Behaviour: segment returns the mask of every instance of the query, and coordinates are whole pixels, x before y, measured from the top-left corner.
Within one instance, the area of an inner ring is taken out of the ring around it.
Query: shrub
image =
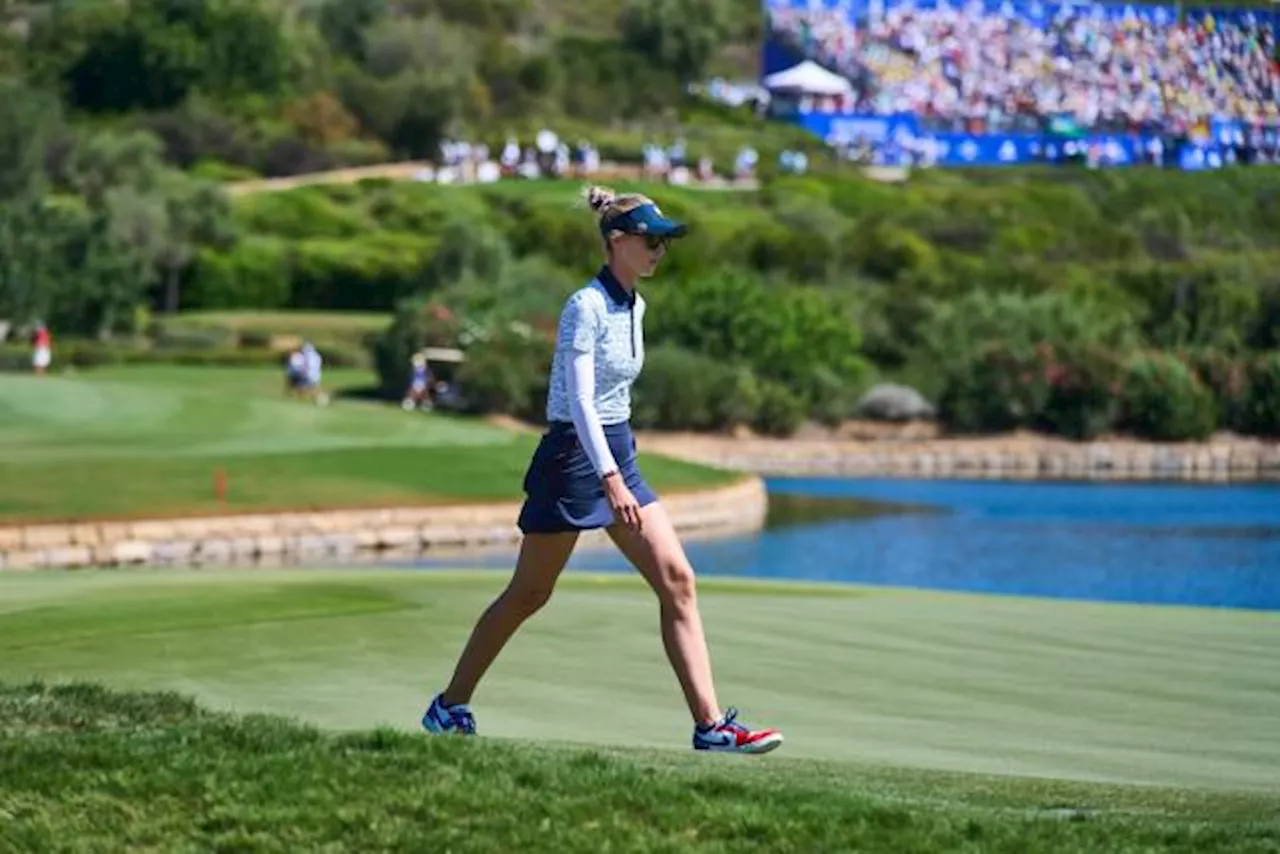
[[[1094,346],[1079,347],[1065,354],[1056,353],[1048,344],[1037,347],[1038,365],[1049,385],[1049,392],[1044,404],[1044,410],[1036,426],[1074,439],[1086,440],[1094,438],[1112,428],[1119,413],[1119,401],[1117,395],[1120,390],[1121,362],[1108,350]]]
[[[1030,295],[976,291],[954,300],[934,303],[922,334],[926,352],[937,363],[941,364],[992,342],[1004,342],[1010,351],[1029,352],[1038,344],[1047,343],[1055,347],[1099,346],[1123,353],[1136,344],[1139,338],[1133,319],[1119,307],[1070,293],[1049,293]]]
[[[489,282],[500,280],[506,272],[510,261],[510,251],[501,233],[487,221],[461,216],[452,216],[443,224],[436,250],[432,255],[422,278],[422,287],[426,290],[436,290],[470,277]]]
[[[1242,428],[1252,434],[1272,437],[1280,435],[1280,353],[1273,352],[1256,358],[1249,364],[1246,399],[1242,420]]]
[[[809,415],[820,423],[830,427],[837,426],[853,416],[859,398],[860,386],[846,380],[827,367],[819,365],[814,368],[806,385],[809,393]]]
[[[1186,353],[1183,357],[1192,368],[1198,377],[1212,392],[1216,401],[1218,422],[1221,427],[1237,431],[1248,430],[1246,413],[1249,399],[1249,365],[1247,361],[1233,356],[1221,350],[1210,348],[1200,348]]]
[[[1121,390],[1123,413],[1121,426],[1139,436],[1160,441],[1179,441],[1203,439],[1214,431],[1217,420],[1216,404],[1211,392],[1198,378],[1188,365],[1174,356],[1158,352],[1143,352],[1134,355],[1127,362]]]
[[[559,314],[567,297],[583,283],[554,265],[543,256],[528,256],[505,266],[499,275],[487,277],[467,270],[460,279],[445,286],[434,295],[437,300],[459,315],[482,326],[524,321],[551,332],[557,328]]]
[[[727,369],[722,379],[712,390],[712,405],[717,417],[717,426],[724,428],[753,424],[760,411],[763,399],[762,384],[753,372],[745,366],[737,366]]]
[[[293,261],[290,300],[291,307],[355,310],[390,310],[401,299],[425,287],[437,244],[434,239],[395,233],[375,232],[367,236],[350,239],[313,239],[295,243],[291,255]]]
[[[301,187],[289,191],[256,193],[241,197],[235,204],[235,215],[246,233],[267,234],[298,240],[313,238],[352,238],[369,232],[373,222],[358,206],[344,205],[330,198],[322,187]]]
[[[775,286],[744,273],[733,271],[680,282],[666,282],[650,289],[651,310],[645,321],[652,339],[698,351],[726,363],[748,365],[757,376],[792,385],[805,401],[813,399],[811,385],[815,368],[822,366],[851,385],[861,382],[870,370],[858,352],[861,335],[836,295],[815,288]]]
[[[974,357],[955,359],[943,365],[943,389],[939,402],[940,416],[950,429],[962,432],[980,433],[1029,428],[1057,433],[1076,439],[1090,439],[1112,428],[1118,413],[1120,362],[1111,351],[1094,345],[1058,349],[1044,341],[1032,348],[994,341],[983,346]]]
[[[457,376],[457,385],[469,411],[473,413],[505,414],[536,423],[544,422],[548,376],[553,354],[553,343],[541,335],[524,333],[511,329],[503,329],[468,349],[466,361],[460,367]]]
[[[777,437],[785,437],[794,433],[805,420],[805,408],[803,400],[783,384],[766,381],[761,384],[759,409],[752,425],[759,433]]]
[[[206,309],[281,308],[289,304],[291,286],[286,243],[276,238],[251,236],[242,239],[228,252],[204,249],[198,253],[187,285],[183,291],[183,308],[188,309]]]
[[[1046,410],[1052,391],[1043,358],[1033,349],[1023,347],[1012,350],[1003,342],[992,341],[979,345],[976,352],[966,355],[958,354],[950,360],[939,363],[943,378],[938,403],[940,419],[949,429],[964,433],[1000,432],[1033,425]]]
[[[749,369],[734,367],[701,354],[670,345],[661,345],[646,352],[644,369],[635,387],[633,402],[633,421],[638,427],[677,430],[712,430],[752,421],[759,411],[759,386]]]
[[[1119,358],[1137,338],[1130,318],[1115,307],[1068,293],[1049,293],[1032,296],[1012,294],[993,295],[979,290],[952,302],[934,305],[924,336],[929,362],[939,366],[942,377],[939,399],[941,417],[951,428],[965,432],[1003,431],[1023,427],[1059,432],[1075,438],[1092,438],[1112,426],[1117,415],[1114,386],[1120,374]]]

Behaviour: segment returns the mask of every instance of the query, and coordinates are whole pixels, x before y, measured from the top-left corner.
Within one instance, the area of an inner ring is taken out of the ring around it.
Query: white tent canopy
[[[764,86],[771,91],[789,91],[812,95],[844,95],[852,93],[853,87],[847,79],[827,70],[811,60],[806,60],[792,67],[767,76],[763,80]]]

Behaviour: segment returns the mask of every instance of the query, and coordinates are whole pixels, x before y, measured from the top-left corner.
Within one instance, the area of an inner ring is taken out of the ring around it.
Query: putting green
[[[252,368],[151,366],[102,369],[80,374],[37,377],[0,374],[0,523],[91,518],[216,514],[229,510],[287,510],[517,499],[536,437],[503,430],[477,419],[403,412],[397,406],[341,397],[325,408],[283,396],[281,372]],[[662,490],[724,485],[734,474],[645,454],[641,462],[649,481]],[[366,371],[326,371],[329,391],[368,385],[373,379]],[[218,501],[213,486],[218,470],[227,473],[226,503]]]
[[[425,448],[509,443],[513,436],[508,432],[466,419],[408,416],[397,408],[364,401],[345,401],[322,409],[283,396],[283,372],[269,369],[164,366],[99,369],[69,376],[57,374],[42,378],[0,374],[0,462],[60,461],[73,457],[207,457],[379,447]],[[340,370],[326,373],[326,384],[330,391],[373,381],[367,372]]]
[[[1280,791],[1280,672],[1273,657],[1280,646],[1280,617],[1252,612],[1140,607],[838,587],[796,586],[705,580],[701,595],[724,704],[740,705],[746,718],[786,729],[786,755],[913,767],[1228,790]],[[476,615],[506,579],[502,574],[357,569],[79,572],[0,577],[0,681],[92,679],[117,688],[176,689],[222,709],[284,713],[335,729],[390,726],[412,729],[429,692],[442,685]],[[492,736],[684,748],[690,733],[677,686],[662,653],[653,598],[634,577],[569,573],[549,605],[510,645],[475,698],[481,729]]]

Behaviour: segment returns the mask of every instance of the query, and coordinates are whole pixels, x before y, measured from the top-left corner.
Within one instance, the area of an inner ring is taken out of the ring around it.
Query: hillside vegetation
[[[853,414],[857,396],[878,377],[906,378],[939,402],[950,427],[968,432],[1028,427],[1084,438],[1118,429],[1158,439],[1198,438],[1220,428],[1267,435],[1280,431],[1280,169],[1206,175],[1135,170],[1100,173],[1067,171],[921,174],[899,187],[853,177],[773,179],[759,194],[724,194],[657,186],[641,187],[693,227],[646,288],[650,349],[636,417],[645,426],[711,429],[749,422],[765,432],[787,434],[807,417],[834,424]],[[457,188],[370,182],[361,185],[305,188],[238,199],[234,211],[244,237],[232,248],[201,252],[183,292],[190,308],[399,310],[373,351],[388,397],[405,387],[408,354],[423,344],[474,346],[468,377],[483,409],[540,418],[544,362],[560,304],[601,262],[593,221],[575,198],[578,186],[557,182]],[[513,334],[514,323],[528,324],[534,334]]]
[[[100,128],[147,130],[160,135],[173,162],[212,175],[281,175],[394,159],[436,157],[439,141],[448,134],[499,143],[511,132],[525,135],[549,125],[569,139],[592,138],[606,155],[636,160],[646,133],[671,132],[684,123],[698,152],[748,138],[734,123],[763,127],[744,118],[728,121],[722,111],[691,108],[684,85],[716,69],[751,78],[762,26],[761,6],[748,0],[635,0],[614,4],[593,0],[322,0],[296,3],[267,0],[218,0],[196,4],[170,0],[129,0],[105,4],[32,3],[0,5],[0,17],[19,24],[0,46],[0,70],[19,74],[31,85],[57,93],[69,114]]]
[[[0,314],[19,326],[44,318],[58,334],[60,365],[142,358],[131,339],[145,335],[188,362],[277,361],[263,335],[199,334],[153,317],[185,310],[344,310],[392,314],[384,333],[325,342],[333,365],[376,366],[383,395],[403,392],[409,353],[426,342],[470,348],[465,380],[472,410],[539,418],[550,336],[561,300],[599,264],[599,242],[572,186],[553,181],[464,188],[375,181],[228,198],[213,179],[431,155],[446,134],[491,141],[551,124],[566,138],[592,137],[606,156],[634,157],[643,141],[685,133],[692,149],[724,159],[745,141],[760,148],[764,185],[758,194],[646,188],[694,228],[650,285],[649,357],[635,417],[642,426],[717,430],[743,424],[785,436],[809,419],[833,425],[852,415],[859,394],[878,378],[906,380],[929,396],[952,431],[979,432],[1027,428],[1086,438],[1118,431],[1159,439],[1198,439],[1221,429],[1260,435],[1280,434],[1280,169],[1265,167],[1194,174],[1140,168],[1092,172],[1069,169],[925,173],[898,187],[865,180],[825,158],[796,131],[688,99],[682,84],[738,61],[759,36],[759,10],[732,0],[568,4],[537,0],[345,0],[297,5],[256,0],[134,0],[110,4],[4,4],[0,12],[11,23],[0,49]],[[796,144],[810,147],[815,175],[793,179],[773,174],[774,153]]]

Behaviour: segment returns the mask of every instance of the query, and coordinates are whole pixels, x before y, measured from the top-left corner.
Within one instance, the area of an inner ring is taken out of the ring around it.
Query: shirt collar
[[[627,290],[619,281],[607,265],[601,267],[597,279],[615,304],[631,307],[635,302],[635,292]]]

